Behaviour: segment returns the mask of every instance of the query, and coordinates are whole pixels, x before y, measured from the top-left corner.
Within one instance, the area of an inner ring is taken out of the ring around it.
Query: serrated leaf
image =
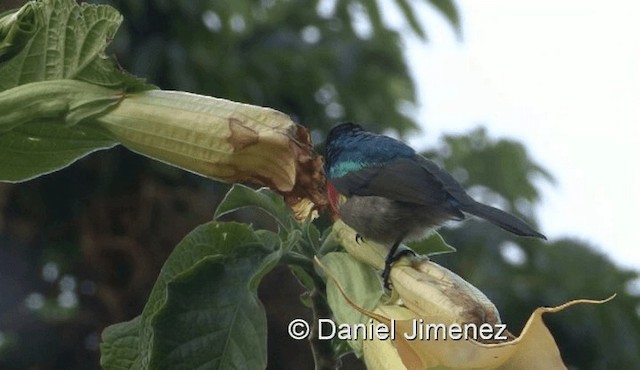
[[[255,190],[243,185],[235,184],[229,191],[219,205],[214,214],[214,218],[217,219],[222,216],[243,208],[250,207],[255,207],[261,209],[276,220],[280,225],[286,229],[290,229],[296,222],[281,196],[278,195],[266,188]]]
[[[322,257],[321,262],[335,277],[354,304],[368,310],[373,310],[378,304],[384,292],[381,285],[380,280],[375,271],[367,265],[354,259],[350,254],[341,252],[333,252]],[[327,279],[327,300],[335,317],[337,324],[346,323],[351,325],[359,323],[368,323],[370,319],[353,308],[344,298],[333,279]],[[359,357],[362,352],[362,337],[357,340],[347,341]]]
[[[446,243],[440,234],[436,232],[432,232],[431,234],[424,239],[407,243],[410,248],[418,254],[423,255],[432,255],[455,252],[456,250],[455,248]]]
[[[256,234],[247,224],[210,222],[195,229],[178,244],[163,267],[138,322],[137,338],[135,350],[139,354],[131,368],[137,369],[158,368],[220,368],[257,369],[266,367],[266,319],[264,311],[257,298],[257,287],[262,276],[272,269],[280,259],[282,252],[274,242],[277,235],[263,231]],[[114,325],[104,331],[102,345],[104,362],[115,367],[103,366],[107,369],[120,369],[115,358],[119,352],[129,353],[130,349],[121,348],[131,343],[126,339],[136,330],[131,323]]]

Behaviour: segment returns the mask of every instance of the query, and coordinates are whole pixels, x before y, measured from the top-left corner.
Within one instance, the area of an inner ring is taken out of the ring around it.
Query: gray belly
[[[435,228],[452,217],[445,207],[418,205],[395,201],[380,197],[372,196],[353,196],[340,206],[339,214],[342,220],[365,238],[383,244],[389,248],[395,243],[401,240],[411,240],[421,238],[427,230]]]

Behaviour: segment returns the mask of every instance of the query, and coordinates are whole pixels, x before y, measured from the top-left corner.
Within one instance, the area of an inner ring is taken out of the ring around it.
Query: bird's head
[[[411,157],[416,154],[413,149],[399,141],[390,137],[366,131],[362,126],[348,122],[335,126],[329,133],[326,141],[325,172],[329,179],[339,178],[349,173],[369,167],[379,167],[394,159]]]
[[[357,124],[349,122],[345,122],[337,125],[332,128],[328,134],[326,142],[328,147],[333,144],[337,139],[338,141],[341,137],[353,135],[365,131],[363,127]]]
[[[360,134],[366,132],[362,126],[349,122],[336,125],[332,128],[329,133],[326,140],[326,154],[325,156],[327,172],[338,159],[345,148],[351,147],[351,139]]]

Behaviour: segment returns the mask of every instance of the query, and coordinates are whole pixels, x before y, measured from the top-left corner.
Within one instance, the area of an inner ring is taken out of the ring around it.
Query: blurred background
[[[433,258],[480,288],[496,305],[512,332],[519,333],[534,307],[557,305],[576,298],[603,299],[617,292],[615,300],[602,306],[579,306],[545,318],[568,367],[578,369],[637,368],[640,339],[639,235],[632,231],[639,204],[639,170],[640,30],[629,2],[552,1],[388,0],[248,0],[222,1],[108,0],[126,18],[109,50],[125,69],[165,89],[183,90],[279,109],[313,130],[313,141],[321,145],[330,126],[348,119],[408,141],[452,172],[474,196],[527,218],[551,238],[548,242],[518,239],[490,225],[472,220],[441,229],[443,236],[459,252]],[[21,184],[0,184],[0,369],[99,369],[99,337],[104,327],[139,315],[162,264],[175,245],[195,226],[208,221],[228,186],[152,161],[120,147],[90,155],[61,171]],[[269,319],[269,369],[302,369],[312,367],[308,344],[288,338],[285,327],[292,318],[310,315],[296,297],[302,290],[284,266],[270,273],[259,288]],[[1,11],[21,6],[25,1],[3,0]],[[345,359],[344,369],[361,367],[353,356]]]

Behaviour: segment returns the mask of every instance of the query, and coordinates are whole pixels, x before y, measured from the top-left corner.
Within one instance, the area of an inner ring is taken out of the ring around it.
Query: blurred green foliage
[[[110,3],[125,14],[125,21],[115,41],[114,51],[123,65],[135,75],[144,76],[161,87],[201,93],[274,108],[296,117],[301,123],[325,133],[337,121],[349,118],[370,123],[377,129],[389,127],[382,122],[392,122],[395,129],[402,131],[416,127],[415,121],[404,113],[404,107],[415,104],[414,84],[409,75],[398,32],[385,26],[377,0],[350,1],[310,1],[242,0],[230,2],[201,0],[188,2],[115,0]],[[416,22],[414,30],[424,34],[423,27]]]
[[[95,154],[62,171],[19,185],[0,184],[0,320],[0,369],[82,369],[98,367],[97,343],[102,327],[138,316],[167,254],[189,230],[211,219],[215,204],[224,193],[223,186],[120,149]],[[426,39],[428,30],[412,9],[415,2],[404,0],[242,0],[229,1],[107,0],[126,18],[111,47],[123,68],[165,89],[185,90],[275,108],[291,115],[313,130],[315,143],[320,141],[336,121],[353,120],[375,131],[392,130],[403,135],[419,127],[411,113],[416,103],[415,83],[411,80],[403,50],[401,32],[385,24],[382,6],[396,6],[407,21],[402,30]],[[447,242],[458,249],[457,253],[433,257],[483,290],[493,300],[512,329],[517,333],[534,307],[554,305],[576,298],[604,298],[616,292],[618,297],[604,306],[576,307],[547,319],[568,365],[582,369],[631,368],[637,366],[640,338],[639,297],[627,288],[638,276],[636,272],[621,270],[583,241],[570,239],[545,242],[515,238],[488,224],[472,221],[441,231]],[[535,205],[541,199],[535,180],[553,178],[542,168],[530,160],[523,145],[509,140],[495,140],[480,129],[463,136],[445,136],[442,146],[428,153],[456,175],[476,196],[535,221]],[[285,325],[292,317],[304,317],[305,308],[298,301],[299,288],[291,277],[276,269],[259,290],[269,315],[269,367],[275,369],[306,368],[311,363],[307,346],[286,337]],[[459,16],[451,0],[427,1],[450,21],[454,30],[459,33]],[[21,2],[0,3],[2,11]],[[248,211],[244,220],[254,220]],[[346,361],[345,368],[356,366]]]
[[[539,306],[555,306],[577,298],[604,299],[616,293],[615,299],[601,306],[577,306],[557,314],[545,316],[545,320],[554,336],[566,364],[572,368],[587,369],[635,368],[639,358],[637,350],[640,346],[640,296],[637,288],[640,276],[638,272],[619,268],[591,245],[581,240],[569,238],[546,241],[517,237],[480,221],[469,220],[460,227],[446,228],[440,232],[447,242],[459,250],[455,253],[432,257],[435,261],[448,267],[481,289],[497,306],[503,320],[515,334],[520,333],[532,311]],[[549,173],[531,160],[522,144],[511,140],[487,138],[486,130],[479,128],[463,136],[445,135],[442,139],[442,146],[429,154],[450,169],[467,188],[478,198],[535,221],[535,206],[541,195],[536,187],[536,180],[554,181]]]

